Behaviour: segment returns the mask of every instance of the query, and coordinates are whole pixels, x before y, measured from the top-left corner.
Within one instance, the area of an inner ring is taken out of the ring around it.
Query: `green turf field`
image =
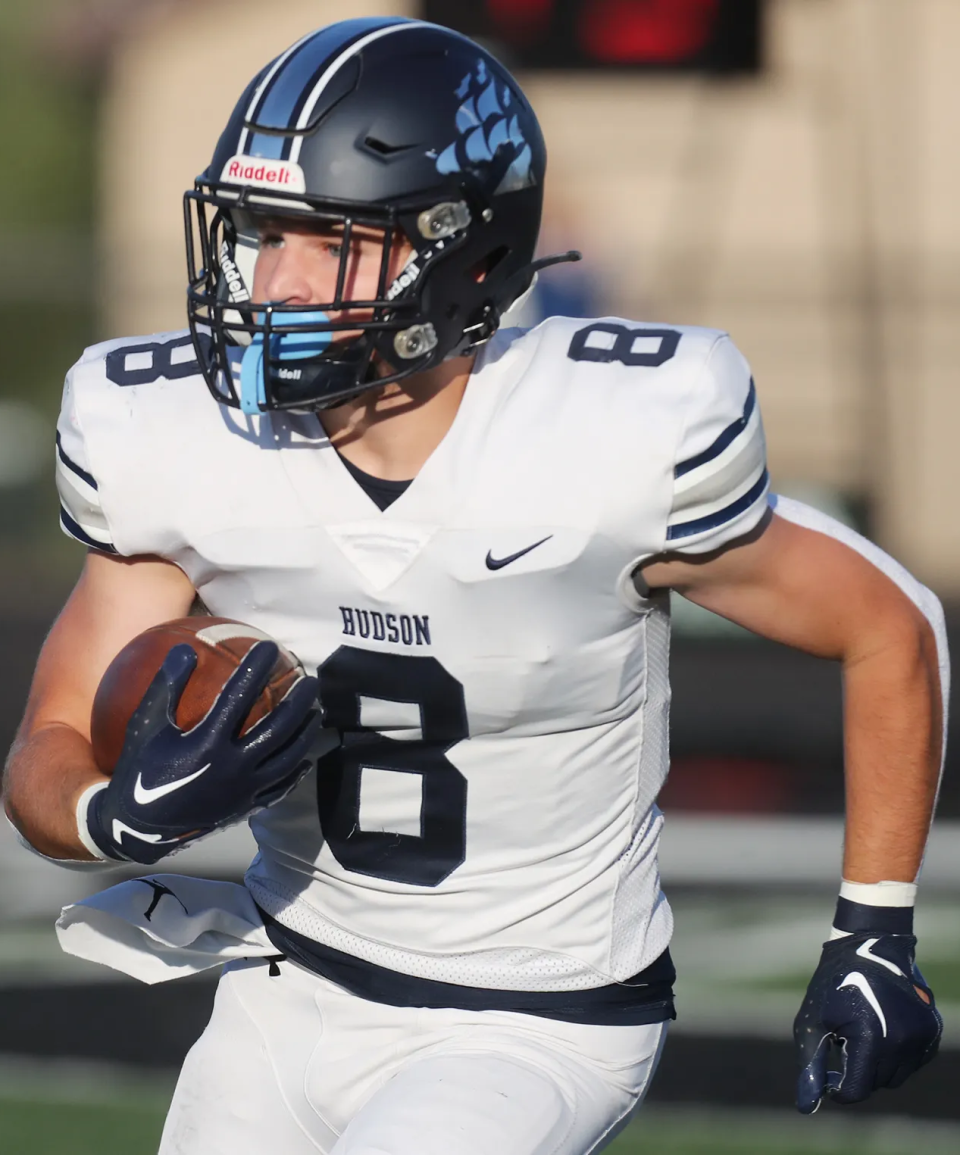
[[[114,1105],[44,1102],[0,1099],[0,1150],[19,1155],[156,1155],[165,1111],[160,1103],[151,1107],[144,1104],[125,1107]]]
[[[889,1119],[845,1119],[835,1115],[806,1119],[783,1112],[749,1114],[651,1107],[606,1149],[612,1155],[914,1155],[919,1148],[927,1155],[954,1155],[960,1148],[960,1126]],[[12,1097],[0,1090],[0,1152],[21,1155],[155,1155],[164,1119],[163,1097],[131,1092],[126,1103],[106,1102],[57,1101],[53,1087],[48,1089],[52,1097]]]

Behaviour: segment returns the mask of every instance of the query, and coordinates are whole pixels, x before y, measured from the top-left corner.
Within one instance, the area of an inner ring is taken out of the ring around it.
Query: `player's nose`
[[[335,289],[336,276],[324,269],[320,262],[310,259],[312,254],[303,246],[293,243],[286,243],[278,253],[264,285],[265,300],[281,301],[291,304],[321,304],[332,300]]]

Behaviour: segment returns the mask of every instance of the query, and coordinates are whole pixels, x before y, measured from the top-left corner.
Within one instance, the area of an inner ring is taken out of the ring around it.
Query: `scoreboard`
[[[762,0],[422,0],[423,17],[482,41],[511,68],[572,69],[622,68],[666,71],[677,70],[722,73],[755,72],[760,66]]]

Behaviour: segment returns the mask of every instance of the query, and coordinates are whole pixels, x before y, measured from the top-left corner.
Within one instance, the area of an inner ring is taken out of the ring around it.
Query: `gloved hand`
[[[794,1036],[802,1069],[797,1086],[797,1108],[806,1115],[816,1111],[825,1093],[839,1103],[859,1102],[881,1087],[896,1087],[937,1054],[943,1024],[932,995],[915,964],[916,938],[911,934],[861,932],[825,942],[820,961],[794,1024]],[[840,1044],[840,1071],[827,1070],[831,1047]],[[924,991],[930,1001],[926,1002],[916,988]]]
[[[278,652],[275,642],[263,641],[254,645],[224,686],[206,717],[188,732],[181,731],[174,721],[178,702],[198,659],[191,645],[173,646],[128,723],[124,746],[110,782],[90,798],[85,819],[91,839],[107,857],[151,864],[195,838],[235,823],[256,810],[273,805],[287,794],[311,766],[308,754],[321,723],[316,678],[305,676],[298,680],[281,702],[243,736],[237,735],[249,711],[268,680]]]

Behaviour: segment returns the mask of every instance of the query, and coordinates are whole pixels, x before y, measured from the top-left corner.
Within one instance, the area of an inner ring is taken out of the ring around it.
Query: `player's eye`
[[[330,241],[331,242],[325,242],[324,249],[330,256],[338,260],[340,259],[344,250],[343,243]]]
[[[261,248],[280,248],[283,243],[283,238],[280,232],[263,230],[259,236],[259,244]]]

